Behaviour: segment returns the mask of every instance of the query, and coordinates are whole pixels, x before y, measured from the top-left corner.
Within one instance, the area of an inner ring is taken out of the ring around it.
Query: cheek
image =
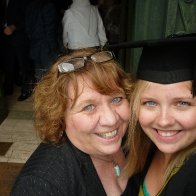
[[[130,118],[131,114],[131,112],[130,107],[128,103],[125,104],[125,105],[118,110],[119,116],[120,114],[121,119],[123,119],[123,120],[128,122]]]
[[[147,126],[153,122],[155,118],[154,114],[148,111],[141,109],[140,108],[139,116],[138,117],[140,125],[143,127]]]
[[[67,131],[73,131],[78,132],[76,131],[83,132],[88,132],[88,130],[90,130],[94,128],[95,120],[96,119],[87,116],[81,115],[76,115],[72,116],[73,117],[67,119],[66,127]]]
[[[181,120],[178,118],[179,123],[183,126],[184,129],[191,129],[196,131],[196,122],[195,118],[196,114],[195,115],[191,115],[189,114],[187,115],[183,115],[181,116]]]

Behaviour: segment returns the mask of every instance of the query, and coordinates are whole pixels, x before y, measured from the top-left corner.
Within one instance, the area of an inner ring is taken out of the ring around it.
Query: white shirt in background
[[[90,4],[89,0],[73,0],[73,2],[71,6],[67,11],[66,9],[64,16],[62,20],[63,30],[63,40],[64,46],[69,48],[70,49],[79,49],[83,48],[99,46],[103,46],[106,44],[107,40],[105,30],[102,19],[100,15],[97,7]]]

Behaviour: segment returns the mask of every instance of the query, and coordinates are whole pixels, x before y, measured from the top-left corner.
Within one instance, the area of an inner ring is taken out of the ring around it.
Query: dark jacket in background
[[[1,28],[1,49],[4,54],[2,66],[4,72],[5,78],[5,91],[9,91],[7,92],[12,94],[14,82],[14,78],[16,77],[16,73],[20,73],[22,89],[21,88],[22,94],[29,90],[28,84],[32,79],[31,72],[31,68],[28,56],[29,50],[29,41],[26,33],[25,26],[25,14],[26,8],[30,0],[9,0],[8,6],[6,10],[4,4],[3,8]],[[5,25],[9,26],[10,25],[14,25],[17,29],[10,35],[5,35],[3,32]]]
[[[25,11],[27,6],[29,2],[29,0],[9,0],[8,8],[7,9],[6,18],[4,22],[6,22],[8,26],[11,25],[15,25],[16,27],[16,31],[10,37],[11,41],[12,39],[12,44],[14,44],[16,46],[22,45],[26,45],[28,44],[28,40],[25,29]]]
[[[31,0],[31,2],[27,8],[26,11],[26,30],[28,37],[30,41],[30,58],[34,61],[35,65],[36,68],[41,69],[48,69],[53,61],[63,50],[62,34],[62,30],[61,21],[54,4],[49,0]]]

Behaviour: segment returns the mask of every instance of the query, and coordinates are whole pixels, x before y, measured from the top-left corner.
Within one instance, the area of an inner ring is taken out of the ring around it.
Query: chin
[[[158,147],[158,148],[162,153],[167,154],[174,154],[181,150],[182,149],[177,148],[173,148],[170,146],[166,146],[168,147]]]
[[[118,152],[121,147],[121,145],[117,145],[115,146],[114,146],[110,148],[107,149],[108,154],[114,154]]]

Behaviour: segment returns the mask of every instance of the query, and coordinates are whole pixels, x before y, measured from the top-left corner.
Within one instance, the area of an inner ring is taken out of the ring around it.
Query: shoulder
[[[70,186],[76,186],[70,183],[70,179],[72,179],[79,174],[76,174],[77,162],[74,157],[71,147],[67,143],[57,146],[50,144],[45,144],[41,143],[26,163],[23,168],[21,172],[17,178],[13,190],[23,189],[21,190],[27,192],[31,190],[36,190],[43,189],[44,191],[48,190],[55,191],[62,191],[62,189],[66,190]]]
[[[72,13],[71,9],[67,9],[64,13],[64,17],[68,17],[68,16],[72,15]]]
[[[31,156],[24,166],[23,170],[30,167],[31,169],[31,171],[37,170],[41,170],[46,173],[51,169],[53,168],[54,169],[55,167],[60,165],[65,166],[65,163],[71,161],[70,159],[74,158],[74,156],[72,156],[72,153],[70,145],[67,142],[59,145],[58,145],[43,143],[41,143]],[[67,160],[67,155],[70,158],[68,159]]]
[[[91,5],[91,8],[94,12],[98,14],[99,12],[98,7],[94,5]]]
[[[186,178],[185,177],[191,181],[192,181],[193,176],[195,179],[196,177],[196,153],[195,153],[187,159],[182,166],[179,171],[176,175],[177,175],[180,177]]]
[[[40,195],[44,196],[49,195],[56,195],[54,196],[60,195],[58,196],[62,195],[63,191],[61,191],[59,187],[57,187],[50,182],[39,177],[35,176],[24,176],[24,177],[15,183],[11,191],[10,196],[24,196],[28,195],[29,196]]]
[[[62,18],[63,23],[67,22],[73,18],[73,15],[70,9],[69,9],[65,11],[64,13],[63,20]]]
[[[195,153],[186,161],[185,162],[178,172],[173,176],[166,186],[161,195],[176,195],[181,196],[185,195],[188,196],[192,196],[196,194],[196,188],[195,184],[196,180],[196,153]]]

